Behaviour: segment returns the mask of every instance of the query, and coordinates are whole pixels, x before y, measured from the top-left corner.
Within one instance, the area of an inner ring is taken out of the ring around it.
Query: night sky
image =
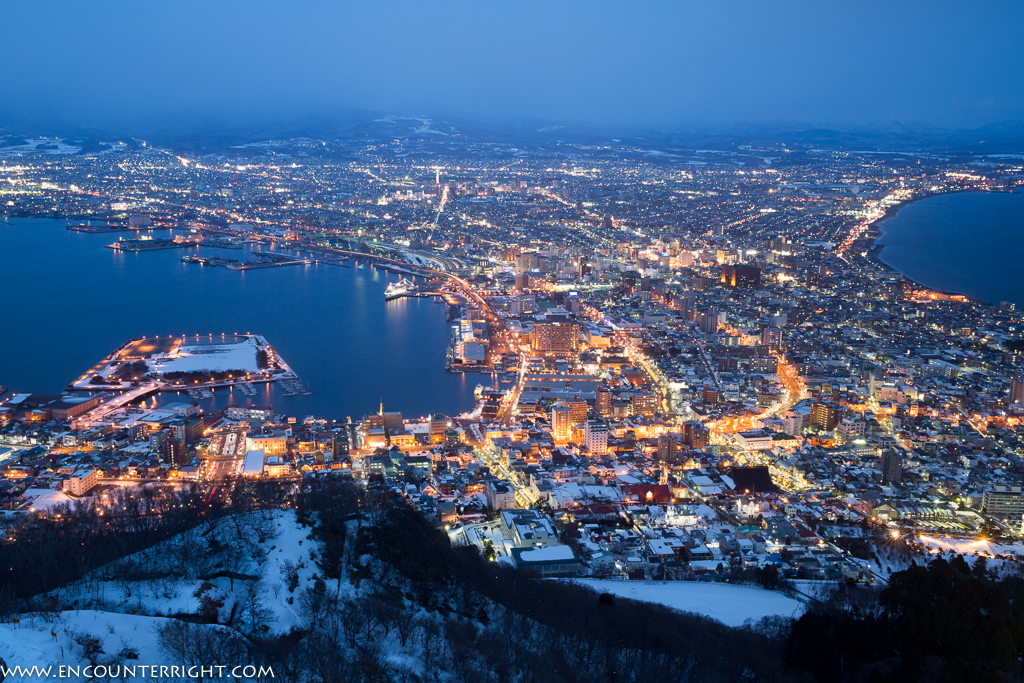
[[[949,127],[975,127],[998,121],[1024,119],[1024,2],[1005,2],[652,2],[542,1],[500,2],[349,2],[196,0],[97,2],[3,2],[0,6],[5,65],[0,70],[0,113],[48,112],[94,120],[189,116],[261,118],[327,112],[345,108],[623,125],[727,124],[733,122],[792,120],[849,123],[895,120]]]

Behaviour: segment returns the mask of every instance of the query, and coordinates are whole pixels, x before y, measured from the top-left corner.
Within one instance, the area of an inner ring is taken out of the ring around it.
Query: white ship
[[[390,300],[404,296],[412,292],[416,289],[416,284],[403,277],[402,279],[397,282],[390,284],[385,291],[385,296],[386,300]]]

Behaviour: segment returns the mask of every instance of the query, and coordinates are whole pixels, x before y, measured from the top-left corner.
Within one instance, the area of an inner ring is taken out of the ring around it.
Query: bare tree
[[[325,582],[318,578],[313,587],[305,589],[300,595],[299,602],[300,612],[309,625],[314,628],[319,627],[323,617],[329,606],[329,602],[327,598],[327,591]]]
[[[240,605],[241,609],[240,616],[244,629],[250,633],[256,634],[266,630],[267,622],[272,618],[272,611],[266,607],[263,598],[265,591],[265,586],[262,580],[247,581],[243,589],[243,593]]]

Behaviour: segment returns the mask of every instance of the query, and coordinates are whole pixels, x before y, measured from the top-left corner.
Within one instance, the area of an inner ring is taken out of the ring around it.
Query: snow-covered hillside
[[[0,625],[0,657],[8,667],[84,666],[90,664],[165,665],[181,663],[187,649],[179,641],[212,632],[222,644],[236,642],[240,653],[245,651],[246,638],[289,632],[304,625],[299,594],[318,579],[316,561],[319,546],[309,525],[303,525],[293,509],[249,512],[221,518],[145,550],[113,562],[38,600],[44,611],[21,614]],[[159,632],[169,625],[186,629],[183,633]],[[335,585],[334,592],[348,593],[349,584]],[[185,623],[171,616],[217,623]],[[239,655],[241,664],[249,664],[248,655]]]
[[[74,668],[81,670],[93,663],[108,667],[127,666],[155,666],[180,664],[181,660],[172,653],[165,651],[160,642],[159,629],[174,621],[168,618],[144,616],[89,610],[83,610],[44,615],[21,615],[18,623],[0,623],[0,656],[9,670],[18,667],[48,671],[41,676],[12,675],[6,680],[12,682],[66,679],[81,680],[81,676],[73,676]],[[61,676],[60,667],[71,667],[70,676]],[[224,627],[201,625],[201,629],[218,629]]]
[[[199,527],[153,547],[107,565],[53,594],[61,606],[159,616],[201,614],[207,619],[258,632],[286,632],[302,623],[298,613],[297,592],[316,578],[317,541],[312,538],[312,527],[300,525],[294,510],[272,510],[233,515]]]
[[[724,626],[770,614],[792,614],[799,604],[777,594],[735,587],[679,584],[684,590],[730,592],[700,603],[653,594],[676,586],[644,586],[644,597],[628,590],[636,584],[586,582],[581,585],[535,578],[484,560],[472,548],[456,547],[429,520],[386,493],[375,493],[328,481],[315,483],[299,500],[299,510],[277,509],[238,512],[208,521],[146,549],[102,566],[68,585],[31,599],[32,611],[13,616],[22,622],[0,624],[0,656],[7,666],[113,665],[239,665],[276,668],[278,675],[248,677],[261,681],[288,679],[303,683],[354,681],[431,681],[435,683],[467,683],[479,681],[601,680],[602,672],[616,670],[619,681],[698,680],[683,672],[716,672],[716,680],[734,680],[766,654],[770,642],[756,628],[739,631]],[[605,601],[598,594],[623,589],[632,600]],[[712,615],[723,623],[669,609],[662,605]]]

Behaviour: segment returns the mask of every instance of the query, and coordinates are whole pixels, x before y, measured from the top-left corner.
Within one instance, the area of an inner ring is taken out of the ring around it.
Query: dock
[[[194,239],[168,238],[164,239],[142,238],[126,240],[122,239],[105,246],[114,250],[136,252],[166,249],[191,248],[197,246],[201,240]]]
[[[65,230],[87,233],[98,234],[103,233],[126,232],[134,232],[153,229],[149,226],[145,227],[131,227],[126,225],[108,224],[100,224],[96,225],[78,223],[80,224],[68,224]]]
[[[297,375],[289,374],[277,378],[276,380],[285,397],[298,396],[307,396],[313,394],[304,384]]]
[[[228,266],[229,269],[240,270],[280,267],[284,266],[305,265],[312,263],[311,259],[292,255],[266,251],[257,251],[255,250],[251,252],[253,260],[246,261],[232,266]]]
[[[194,255],[188,255],[181,258],[182,262],[217,267],[223,267],[227,269],[239,271],[301,265],[306,265],[312,262],[308,259],[281,255],[264,252],[254,252],[258,260],[240,261],[236,259],[217,257],[206,257]],[[210,246],[204,243],[197,246]]]
[[[202,257],[194,255],[186,255],[181,258],[183,263],[188,263],[229,268],[239,263],[238,259],[231,259],[216,257]]]

